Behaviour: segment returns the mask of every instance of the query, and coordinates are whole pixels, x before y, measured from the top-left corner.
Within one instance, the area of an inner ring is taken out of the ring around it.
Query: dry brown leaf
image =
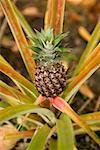
[[[33,6],[29,7],[28,7],[23,10],[22,13],[27,16],[39,16],[40,14],[37,8]]]
[[[93,99],[95,95],[94,94],[88,86],[87,84],[83,84],[80,88],[79,90],[82,94],[86,96],[90,99]]]
[[[81,26],[78,28],[78,31],[82,38],[86,40],[87,41],[89,41],[91,36],[90,34],[85,27]]]
[[[65,0],[75,5],[79,5],[80,4],[82,0]]]
[[[16,133],[17,131],[17,130],[14,126],[10,125],[5,125],[2,127],[0,127],[0,150],[9,150],[14,147],[14,146],[18,140],[16,139],[12,140],[14,139],[10,140],[6,140],[4,139],[5,135],[9,134],[10,133]]]
[[[2,45],[6,47],[13,47],[15,44],[16,43],[12,40],[11,40],[5,36],[5,38],[4,36],[1,42]]]
[[[18,48],[15,42],[15,41],[8,39],[5,35],[5,38],[4,36],[0,44],[8,49],[9,48],[14,52],[16,52],[14,53],[18,52]]]
[[[80,5],[86,7],[92,7],[96,2],[96,0],[65,0],[75,5]]]
[[[82,16],[81,16],[77,13],[73,11],[69,11],[68,14],[69,19],[73,22],[80,22],[82,20]]]

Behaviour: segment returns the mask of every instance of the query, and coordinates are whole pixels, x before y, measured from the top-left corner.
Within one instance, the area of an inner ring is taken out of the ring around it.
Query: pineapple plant
[[[89,114],[79,115],[71,108],[70,104],[75,95],[81,86],[100,66],[100,42],[98,45],[100,34],[100,23],[98,23],[84,52],[73,74],[74,80],[66,86],[68,81],[67,78],[68,71],[62,62],[67,58],[69,54],[66,48],[62,48],[62,41],[67,35],[66,33],[62,34],[63,28],[63,21],[65,4],[65,0],[60,0],[54,1],[52,0],[48,1],[48,5],[45,17],[45,25],[44,27],[45,31],[41,29],[41,32],[36,31],[35,36],[33,31],[25,19],[11,0],[0,0],[0,5],[7,19],[11,29],[24,62],[28,73],[29,73],[30,80],[26,79],[24,76],[19,73],[0,55],[0,71],[7,75],[15,84],[16,88],[10,86],[1,81],[0,82],[0,95],[2,99],[0,103],[1,110],[0,111],[0,123],[6,123],[7,120],[12,119],[16,117],[16,126],[18,126],[17,134],[15,133],[6,135],[2,137],[3,141],[6,139],[11,140],[15,139],[19,139],[28,137],[32,137],[31,141],[27,148],[27,150],[37,149],[41,150],[46,149],[47,144],[49,149],[67,150],[65,149],[71,150],[76,149],[76,143],[74,137],[74,135],[87,133],[99,146],[100,142],[100,139],[95,132],[100,130],[99,126],[100,124],[100,112],[93,112]],[[58,111],[57,113],[53,111],[49,108],[41,106],[42,101],[47,100],[46,97],[50,99],[50,104],[54,106]],[[30,51],[28,42],[23,32],[24,30],[32,42],[32,45],[30,49],[34,51],[34,60],[32,59]],[[56,133],[58,138],[55,140],[52,135]],[[33,79],[35,73],[35,85],[32,83]],[[25,127],[25,131],[21,131],[22,128]],[[37,90],[42,95],[37,94]],[[63,92],[62,96],[57,96]],[[36,69],[35,66],[35,61],[36,63]],[[23,30],[21,28],[22,25]],[[22,115],[26,114],[26,116]],[[48,142],[50,142],[49,146]],[[73,121],[72,123],[71,118]]]
[[[46,96],[47,97],[52,98],[57,96],[63,92],[66,86],[67,82],[67,68],[63,65],[62,60],[64,60],[65,56],[67,57],[68,52],[67,49],[62,47],[62,41],[67,35],[67,33],[63,33],[56,36],[53,35],[53,30],[49,28],[46,31],[42,30],[40,31],[42,32],[36,31],[36,36],[32,38],[31,37],[32,42],[32,46],[31,49],[34,50],[35,54],[34,59],[35,57],[36,62],[35,79],[35,81],[36,87],[38,91],[42,96]]]

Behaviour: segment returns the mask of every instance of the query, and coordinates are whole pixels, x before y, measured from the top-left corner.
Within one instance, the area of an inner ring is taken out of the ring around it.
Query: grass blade
[[[73,150],[74,144],[74,135],[72,123],[70,119],[67,115],[63,114],[62,114],[59,120],[56,121],[57,130],[58,138],[58,150]]]
[[[45,144],[47,140],[47,138],[50,132],[50,128],[46,125],[43,126],[43,127],[38,130],[35,136],[34,135],[27,149],[28,150],[36,150],[34,149],[39,150],[43,150]]]

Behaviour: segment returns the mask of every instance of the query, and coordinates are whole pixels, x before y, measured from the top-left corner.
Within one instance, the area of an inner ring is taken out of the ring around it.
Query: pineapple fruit
[[[46,97],[48,98],[52,98],[56,97],[63,92],[66,86],[67,82],[67,70],[63,64],[62,62],[67,56],[68,52],[66,48],[62,47],[62,40],[68,35],[65,33],[63,33],[56,36],[53,35],[53,30],[49,28],[45,31],[41,29],[41,32],[37,31],[36,30],[36,35],[33,37],[31,37],[32,44],[31,49],[32,50],[36,53],[34,53],[34,58],[36,61],[35,81],[35,84],[38,91],[41,95]]]

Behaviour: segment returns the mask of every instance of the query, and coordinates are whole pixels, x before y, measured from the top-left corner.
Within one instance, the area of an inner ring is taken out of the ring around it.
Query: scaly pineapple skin
[[[63,65],[60,63],[56,63],[50,64],[47,66],[44,65],[40,63],[38,63],[36,68],[35,79],[35,84],[38,91],[42,96],[45,96],[49,98],[52,98],[57,96],[63,92],[66,86],[67,74],[67,72]]]

